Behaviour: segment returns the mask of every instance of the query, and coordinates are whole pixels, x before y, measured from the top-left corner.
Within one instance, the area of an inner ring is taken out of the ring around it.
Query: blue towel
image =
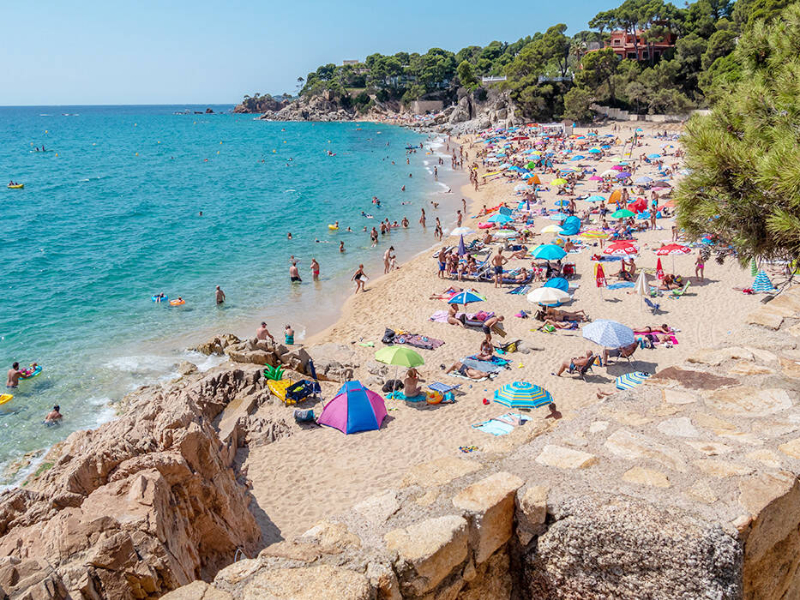
[[[512,432],[514,428],[512,425],[491,419],[477,425],[473,425],[472,427],[495,436],[501,436]]]
[[[608,289],[613,290],[627,288],[634,288],[636,283],[632,282],[623,281],[623,282],[614,283],[607,286]]]
[[[469,358],[464,358],[461,362],[469,368],[486,373],[498,373],[504,369],[504,367],[488,361],[477,360]]]

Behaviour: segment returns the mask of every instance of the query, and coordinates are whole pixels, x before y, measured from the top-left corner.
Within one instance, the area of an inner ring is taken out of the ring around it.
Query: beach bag
[[[404,385],[400,380],[394,379],[390,379],[383,385],[382,390],[384,393],[388,393],[399,390],[403,389]]]
[[[308,422],[313,422],[315,418],[314,411],[313,409],[294,409],[294,417],[295,421],[299,423]]]
[[[385,344],[390,345],[394,343],[396,335],[393,329],[387,328],[386,327],[384,335],[381,341]]]
[[[517,340],[510,342],[500,346],[499,347],[500,350],[505,353],[511,353],[517,351],[517,345],[520,340]]]
[[[293,384],[286,389],[286,398],[295,401],[301,401],[314,393],[314,386],[311,381],[302,380],[294,384]]]

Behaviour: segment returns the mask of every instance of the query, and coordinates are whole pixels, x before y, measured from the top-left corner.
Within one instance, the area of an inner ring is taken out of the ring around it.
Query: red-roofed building
[[[634,43],[634,35],[623,30],[616,30],[611,32],[611,38],[606,44],[606,48],[612,48],[619,57],[625,59],[630,59],[639,61],[650,60],[650,51],[652,48],[653,59],[657,59],[661,57],[664,52],[671,48],[674,48],[677,35],[673,33],[669,32],[664,35],[663,39],[649,43],[644,39],[642,31],[636,31],[636,39]]]

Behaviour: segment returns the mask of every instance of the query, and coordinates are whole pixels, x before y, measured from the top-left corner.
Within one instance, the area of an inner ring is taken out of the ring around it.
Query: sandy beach
[[[535,331],[538,321],[514,317],[520,310],[535,311],[524,295],[507,294],[513,286],[495,289],[493,282],[460,282],[438,278],[433,249],[423,253],[386,276],[370,279],[366,291],[347,300],[338,323],[307,341],[306,346],[329,343],[342,344],[357,353],[361,367],[354,375],[365,383],[371,377],[368,368],[386,327],[440,339],[446,343],[434,350],[418,350],[426,361],[420,372],[426,384],[434,381],[463,384],[454,404],[433,405],[386,400],[389,416],[380,430],[346,436],[332,428],[308,428],[270,444],[250,448],[245,459],[266,543],[303,532],[324,516],[336,513],[383,489],[399,485],[405,472],[413,465],[442,456],[464,456],[459,447],[470,446],[477,448],[470,456],[489,462],[542,432],[576,416],[585,407],[598,401],[597,390],[614,391],[614,377],[635,370],[650,373],[680,363],[698,349],[740,339],[744,326],[744,316],[758,306],[759,298],[738,292],[752,283],[752,275],[729,258],[723,266],[708,260],[703,283],[694,279],[696,253],[674,257],[675,272],[692,281],[687,295],[677,299],[658,297],[663,313],[654,316],[632,289],[602,290],[595,286],[591,256],[601,250],[589,239],[587,248],[569,257],[576,265],[574,299],[565,310],[584,310],[591,319],[611,319],[632,327],[667,324],[676,330],[677,345],[636,350],[631,366],[624,359],[605,367],[595,367],[584,381],[565,372],[560,378],[553,374],[562,360],[603,349],[583,338],[579,330],[548,333]],[[533,351],[506,355],[512,364],[491,381],[472,382],[447,376],[440,367],[479,352],[483,332],[428,320],[434,312],[448,309],[445,301],[428,299],[451,285],[475,289],[487,299],[475,307],[505,316],[506,341],[522,339]],[[546,407],[529,412],[532,421],[499,438],[471,427],[508,411],[501,405],[482,402],[505,383],[524,380],[541,386],[551,393],[559,410],[554,419]],[[469,217],[463,224],[475,230],[484,219],[474,218],[481,207],[508,202],[513,208],[519,199],[512,190],[519,180],[501,179],[482,185],[477,192],[465,185],[460,194],[469,200]],[[657,258],[653,250],[671,241],[672,219],[659,219],[659,229],[636,234],[640,250],[636,266],[654,271]],[[659,152],[662,141],[653,136],[665,128],[642,125],[645,132],[633,156]],[[620,146],[614,146],[605,158],[591,165],[600,173],[612,167],[611,158],[620,156]],[[291,419],[290,408],[267,404],[258,410]],[[551,208],[558,197],[553,187],[540,195],[546,207]],[[448,224],[456,215],[433,210],[428,213],[429,226],[436,215]],[[588,181],[576,191],[581,194],[595,193],[595,182]],[[624,140],[637,125],[623,124],[617,134]],[[532,230],[538,232],[552,221],[537,216]],[[528,246],[550,241],[554,234],[538,234]],[[511,260],[507,267],[530,266],[529,258]],[[339,385],[324,384],[324,398],[329,399]],[[619,269],[619,262],[603,263],[607,275]],[[662,258],[664,271],[672,272],[672,256]],[[462,140],[472,162],[477,150]],[[433,241],[433,227],[423,233]],[[457,243],[456,237],[445,238],[444,243]],[[667,165],[680,161],[669,156]],[[373,341],[374,348],[360,345]],[[609,126],[598,133],[612,132]],[[641,167],[636,175],[648,172]]]

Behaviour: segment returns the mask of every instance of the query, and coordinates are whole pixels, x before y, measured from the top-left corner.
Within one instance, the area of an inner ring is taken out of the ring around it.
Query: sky
[[[424,52],[435,46],[455,52],[467,45],[485,45],[494,40],[511,42],[560,22],[568,25],[567,35],[584,29],[595,14],[619,4],[620,0],[528,0],[499,4],[478,0],[452,2],[407,0],[396,2],[356,0],[212,1],[137,0],[127,3],[110,0],[40,0],[3,3],[3,39],[0,43],[0,64],[4,70],[0,91],[0,105],[173,104],[235,104],[246,94],[295,92],[298,79],[322,64],[340,63],[345,59],[363,59],[371,53]]]

